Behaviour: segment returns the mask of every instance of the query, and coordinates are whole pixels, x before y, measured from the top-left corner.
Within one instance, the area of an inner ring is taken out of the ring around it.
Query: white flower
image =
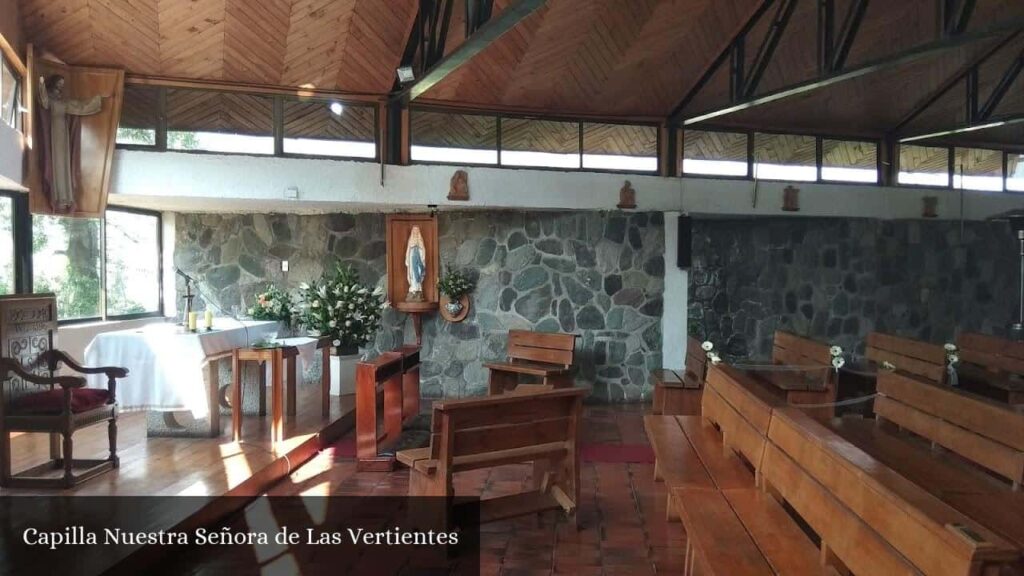
[[[834,357],[840,356],[843,354],[843,350],[840,346],[834,345],[830,347],[830,355]]]
[[[832,358],[832,366],[837,370],[841,368],[845,365],[845,359],[841,355],[837,355]]]
[[[345,322],[345,326],[348,327],[350,327],[352,323],[350,320],[346,320]]]
[[[959,363],[959,358],[958,354],[955,353],[951,353],[947,355],[947,360],[949,365],[955,365]]]
[[[948,352],[955,352],[959,349],[958,348],[955,344],[951,343],[948,343],[944,344],[944,349]]]
[[[339,340],[335,340],[332,342],[333,346],[337,347],[341,345],[341,341]]]
[[[708,341],[704,341],[701,345],[702,350],[706,352],[710,352],[713,348],[714,346],[712,342]]]
[[[315,300],[311,303],[311,307],[314,308],[319,308],[320,304],[320,302],[319,300]]]
[[[336,321],[332,319],[328,323],[329,327],[333,328],[336,327]]]
[[[888,361],[883,361],[882,364],[882,368],[883,368],[890,371],[894,371],[896,370],[896,366],[892,363]]]
[[[716,354],[712,352],[708,354],[708,356],[713,365],[717,365],[717,364],[721,363],[721,358]]]
[[[348,307],[350,311],[355,309],[355,305],[354,303],[350,303]]]

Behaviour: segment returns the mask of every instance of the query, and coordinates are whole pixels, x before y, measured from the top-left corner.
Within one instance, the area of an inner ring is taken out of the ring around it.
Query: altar
[[[167,322],[150,324],[137,328],[98,334],[85,350],[85,361],[92,365],[115,365],[129,367],[130,375],[120,381],[117,392],[121,412],[144,411],[164,413],[164,421],[175,426],[174,412],[188,412],[195,420],[208,419],[208,435],[215,437],[221,434],[219,406],[225,401],[224,389],[220,384],[219,365],[221,360],[229,360],[233,350],[248,347],[262,341],[275,338],[280,327],[276,321],[241,321],[228,318],[217,318],[210,331],[201,328],[196,332],[185,331],[181,326]],[[311,338],[287,339],[289,345],[299,347],[299,370],[307,369],[315,357],[317,340]],[[89,387],[105,387],[106,383],[101,376],[92,376],[88,382]]]

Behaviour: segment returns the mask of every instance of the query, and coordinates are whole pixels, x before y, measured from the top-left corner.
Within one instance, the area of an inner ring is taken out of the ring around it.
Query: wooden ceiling
[[[394,74],[415,19],[417,0],[18,0],[25,38],[70,63],[115,66],[142,75],[320,88],[384,96],[393,86]],[[425,103],[531,113],[664,120],[761,0],[549,0],[540,8],[423,95]],[[714,126],[876,137],[889,130],[917,104],[1001,39],[990,38],[932,55],[904,65],[713,120]],[[936,38],[935,0],[871,1],[847,64],[855,67]],[[810,79],[817,73],[815,46],[817,1],[801,0],[758,89],[758,93]],[[958,89],[938,101],[906,128],[913,134],[951,126],[963,120],[963,91]],[[1024,17],[1022,0],[978,0],[969,30],[984,28],[1001,19]],[[728,74],[718,73],[686,110],[690,114],[720,108],[728,101]],[[979,79],[983,98],[1024,45],[1023,37],[993,58]],[[955,141],[1020,145],[1021,128],[1012,127],[960,136]],[[1022,74],[997,113],[1024,112],[1024,78]],[[456,1],[447,51],[463,42],[462,2]],[[627,136],[619,131],[617,149],[646,148],[651,140],[645,132]],[[751,63],[774,9],[748,37],[747,66]],[[467,120],[460,126],[472,131],[462,138],[493,138]],[[851,0],[836,0],[837,21],[841,19]],[[454,138],[455,126],[438,124],[434,127]],[[510,0],[495,0],[494,10],[498,14]],[[424,119],[418,131],[426,135]]]

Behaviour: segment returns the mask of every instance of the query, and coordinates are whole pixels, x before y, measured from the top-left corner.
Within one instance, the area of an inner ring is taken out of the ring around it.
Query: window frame
[[[9,119],[0,116],[0,121],[7,125],[12,129],[18,132],[23,132],[23,121],[21,114],[24,78],[19,75],[18,71],[5,55],[0,54],[0,66],[7,69],[10,75],[14,80],[13,97]],[[2,72],[0,72],[0,85],[2,85]]]
[[[99,301],[100,315],[79,318],[65,319],[58,317],[58,325],[60,326],[150,318],[163,318],[165,313],[163,252],[164,248],[163,225],[162,213],[158,211],[122,206],[108,206],[106,212],[123,212],[156,217],[157,235],[157,255],[158,309],[154,311],[126,314],[108,314],[107,303],[107,252],[106,229],[106,213],[100,220],[100,297]],[[28,293],[34,293],[33,285],[34,281],[31,265],[33,259],[32,248],[31,223],[28,228],[29,232],[27,258],[29,262],[26,279],[16,283],[26,285]],[[30,223],[32,215],[25,211]]]
[[[583,167],[584,146],[583,137],[585,123],[592,123],[627,126],[641,126],[656,129],[656,138],[655,159],[659,158],[657,152],[661,149],[663,135],[659,124],[654,122],[634,122],[617,119],[602,119],[590,117],[558,115],[543,115],[494,111],[485,111],[433,105],[415,105],[409,107],[410,120],[409,141],[410,151],[414,137],[412,128],[411,115],[417,111],[459,115],[485,116],[496,120],[496,143],[497,161],[493,164],[486,164],[415,160],[410,159],[410,165],[469,166],[483,168],[501,168],[534,170],[560,172],[579,172],[605,174],[619,174],[659,176],[658,169],[649,171],[587,168]],[[502,163],[502,143],[503,129],[502,122],[507,119],[550,121],[576,124],[578,144],[578,166],[574,168],[545,166],[511,165]]]
[[[116,149],[207,155],[247,156],[257,158],[270,158],[277,157],[379,163],[382,155],[380,107],[367,102],[355,101],[339,97],[284,95],[278,93],[255,90],[233,90],[198,87],[149,84],[134,84],[133,87],[157,90],[158,111],[154,145],[127,144],[115,143]],[[228,152],[204,150],[185,150],[171,149],[167,147],[168,124],[167,119],[167,93],[168,89],[207,92],[230,93],[264,97],[271,100],[271,118],[273,149],[272,154],[255,154],[243,152]],[[373,158],[349,156],[298,154],[284,152],[284,101],[338,103],[346,107],[360,107],[373,109],[374,118],[374,146],[375,154]]]

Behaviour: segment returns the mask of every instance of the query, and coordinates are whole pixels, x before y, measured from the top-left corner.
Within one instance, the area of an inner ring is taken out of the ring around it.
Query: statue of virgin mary
[[[419,226],[412,226],[406,250],[405,262],[409,289],[406,299],[407,302],[424,302],[423,285],[427,272],[425,247]]]

